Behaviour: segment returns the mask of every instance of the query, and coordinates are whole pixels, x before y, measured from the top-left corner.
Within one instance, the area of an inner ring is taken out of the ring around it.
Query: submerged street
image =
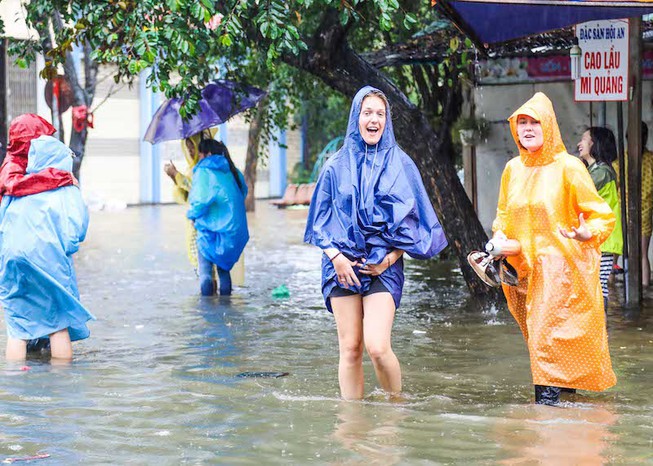
[[[27,368],[2,362],[0,384],[0,459],[50,454],[37,464],[308,464],[488,464],[498,462],[510,464],[637,464],[653,461],[653,403],[649,394],[653,381],[653,302],[647,298],[641,317],[627,320],[613,304],[609,319],[609,342],[618,385],[600,395],[587,392],[569,396],[559,409],[533,405],[528,354],[517,325],[507,311],[479,312],[471,302],[456,263],[407,261],[405,295],[395,321],[393,348],[403,366],[404,401],[391,403],[377,390],[360,402],[341,402],[337,378],[338,349],[334,319],[324,308],[320,288],[320,250],[302,243],[307,210],[278,210],[262,200],[248,219],[251,239],[245,251],[246,283],[230,297],[201,298],[198,281],[185,256],[183,206],[139,206],[116,212],[92,212],[88,237],[75,258],[82,301],[98,319],[90,323],[91,337],[74,346],[75,360],[71,367],[52,366],[47,360],[29,359]],[[289,372],[282,378],[238,378],[245,371]],[[366,355],[366,393],[371,393],[375,379]],[[274,299],[272,289],[286,284],[290,298]]]

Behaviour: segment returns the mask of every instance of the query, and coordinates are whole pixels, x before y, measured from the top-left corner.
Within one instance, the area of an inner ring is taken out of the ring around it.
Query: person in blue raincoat
[[[8,334],[6,354],[7,360],[23,360],[26,356],[26,341],[49,336],[52,359],[72,359],[72,341],[88,338],[90,333],[86,323],[96,318],[80,303],[79,295],[72,257],[85,237],[88,225],[88,214],[78,186],[71,185],[22,197],[5,196],[0,206],[0,301],[5,311],[5,320]],[[41,136],[31,141],[26,174],[36,173],[49,168],[72,172],[72,151],[57,139],[50,136]]]
[[[230,271],[241,255],[249,239],[245,207],[245,198],[247,194],[247,188],[243,175],[235,166],[225,145],[221,142],[211,139],[201,140],[199,147],[199,161],[193,170],[193,182],[189,196],[189,209],[186,216],[192,220],[197,231],[198,264],[200,279],[201,295],[208,296],[215,294],[216,288],[213,272],[213,265],[217,268],[220,295],[230,295],[232,291]]]
[[[380,90],[367,86],[358,91],[352,103],[344,146],[328,160],[320,174],[310,206],[304,240],[322,249],[322,290],[328,311],[333,312],[337,328],[340,354],[338,371],[341,394],[346,399],[361,399],[364,393],[364,383],[362,361],[364,345],[372,361],[379,383],[391,397],[401,393],[401,371],[399,362],[391,347],[391,333],[395,312],[400,303],[404,281],[403,254],[419,259],[431,258],[447,247],[447,241],[427,195],[420,175],[413,161],[396,143],[387,98]]]

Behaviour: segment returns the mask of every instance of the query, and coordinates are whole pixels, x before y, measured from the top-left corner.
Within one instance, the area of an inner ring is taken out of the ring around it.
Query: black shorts
[[[362,293],[358,293],[354,291],[337,286],[329,293],[329,298],[337,297],[350,296],[360,294],[364,297],[375,293],[388,292],[389,291],[378,277],[373,277],[371,283],[370,288],[366,291]]]

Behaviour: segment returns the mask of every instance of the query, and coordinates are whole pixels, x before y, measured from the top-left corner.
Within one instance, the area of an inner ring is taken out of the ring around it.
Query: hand
[[[382,261],[378,264],[369,264],[365,263],[365,259],[361,259],[363,263],[364,261],[364,265],[359,269],[362,274],[373,276],[377,276],[381,274],[390,267],[391,263],[390,254],[387,254]]]
[[[342,254],[338,254],[332,261],[337,275],[338,282],[343,285],[351,286],[355,285],[360,286],[360,282],[353,268],[358,265],[358,261],[351,261]]]
[[[168,161],[170,162],[165,163],[163,168],[165,173],[174,180],[178,172],[178,171],[172,161]]]
[[[561,235],[566,238],[570,239],[574,239],[578,241],[583,242],[590,240],[593,236],[587,227],[585,222],[583,212],[579,216],[579,227],[577,228],[572,226],[570,231],[564,230],[560,225],[558,228]]]
[[[500,243],[508,239],[506,234],[501,230],[497,230],[492,237],[491,240],[497,240],[497,243],[501,244]],[[490,255],[495,261],[504,259],[505,257],[506,256],[491,254],[490,252]]]

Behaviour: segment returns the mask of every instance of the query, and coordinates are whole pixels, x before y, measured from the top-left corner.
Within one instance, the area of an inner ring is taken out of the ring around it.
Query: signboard
[[[479,61],[476,73],[476,78],[480,84],[485,85],[559,81],[568,81],[570,77],[570,61],[569,54],[564,55],[539,57],[523,57],[492,59]]]
[[[582,23],[576,26],[576,33],[581,51],[580,62],[580,78],[575,80],[575,101],[628,101],[629,41],[629,24],[627,18],[618,20],[605,20]]]

